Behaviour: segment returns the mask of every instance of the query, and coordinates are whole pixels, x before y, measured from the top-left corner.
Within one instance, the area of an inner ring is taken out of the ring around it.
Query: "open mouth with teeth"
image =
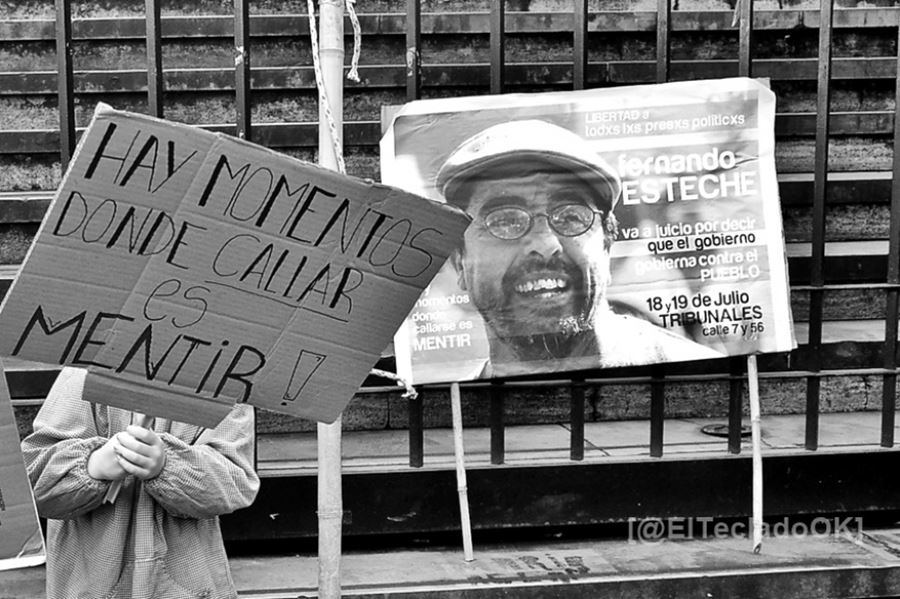
[[[550,295],[566,291],[569,287],[568,279],[555,277],[545,277],[543,278],[531,279],[517,283],[514,287],[515,291],[519,294],[527,296],[533,296]]]
[[[508,336],[528,336],[559,333],[564,331],[562,323],[568,319],[582,320],[586,296],[583,290],[583,279],[575,269],[562,268],[522,268],[508,272],[504,279],[502,288],[505,293],[503,308],[499,312],[501,316],[495,324]]]

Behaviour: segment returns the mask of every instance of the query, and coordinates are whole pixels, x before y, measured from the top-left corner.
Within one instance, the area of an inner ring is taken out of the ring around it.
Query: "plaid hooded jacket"
[[[110,482],[93,479],[86,471],[89,455],[132,422],[133,412],[81,400],[86,371],[67,367],[62,371],[34,421],[34,432],[21,443],[40,515],[47,518],[47,599],[215,599],[236,597],[217,516],[251,505],[259,488],[259,479],[253,467],[253,412],[250,406],[238,404],[214,430],[157,418],[153,428],[166,445],[167,459],[164,469],[156,478],[145,481],[127,477],[114,504],[102,503]]]

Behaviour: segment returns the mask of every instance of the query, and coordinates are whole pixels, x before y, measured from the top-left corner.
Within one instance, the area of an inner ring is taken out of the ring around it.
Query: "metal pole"
[[[58,98],[60,125],[60,155],[61,171],[65,172],[75,149],[76,143],[75,115],[74,104],[74,89],[71,5],[71,0],[56,0],[56,48],[58,71]]]
[[[341,534],[343,513],[341,479],[341,418],[331,424],[319,423],[317,427],[318,451],[318,517],[319,529],[318,552],[319,561],[318,576],[318,598],[323,599],[338,599],[341,595]],[[333,118],[338,139],[334,139],[326,117],[325,107],[320,101],[319,112],[319,165],[334,170],[338,170],[337,148],[342,148],[343,66],[344,57],[343,38],[343,2],[339,0],[319,0],[319,54],[325,96]]]
[[[164,106],[163,101],[164,83],[162,61],[161,0],[146,0],[145,4],[146,22],[147,75],[148,110],[150,115],[160,118],[164,118]]]

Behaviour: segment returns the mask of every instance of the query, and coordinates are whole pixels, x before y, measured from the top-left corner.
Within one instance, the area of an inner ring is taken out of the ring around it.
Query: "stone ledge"
[[[460,547],[356,551],[346,552],[341,559],[341,584],[343,596],[366,598],[468,598],[615,597],[621,599],[653,597],[726,597],[733,599],[776,597],[783,599],[816,597],[834,599],[895,596],[900,594],[900,529],[886,528],[869,531],[849,530],[838,534],[764,537],[761,553],[754,555],[750,540],[744,536],[715,536],[645,542],[624,538],[474,546],[474,561],[466,562]],[[282,599],[317,596],[317,556],[306,554],[289,555],[233,556],[230,563],[240,596],[245,599]],[[0,578],[0,598],[33,599],[43,598],[44,567],[38,567],[6,572]]]

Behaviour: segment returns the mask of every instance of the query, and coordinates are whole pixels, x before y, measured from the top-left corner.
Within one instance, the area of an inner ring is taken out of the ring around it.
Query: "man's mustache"
[[[558,253],[546,258],[536,255],[531,255],[511,266],[504,274],[501,284],[505,293],[510,294],[515,293],[515,286],[517,282],[534,276],[545,276],[549,274],[561,274],[567,279],[569,285],[579,291],[583,290],[583,282],[581,270],[562,254]]]

